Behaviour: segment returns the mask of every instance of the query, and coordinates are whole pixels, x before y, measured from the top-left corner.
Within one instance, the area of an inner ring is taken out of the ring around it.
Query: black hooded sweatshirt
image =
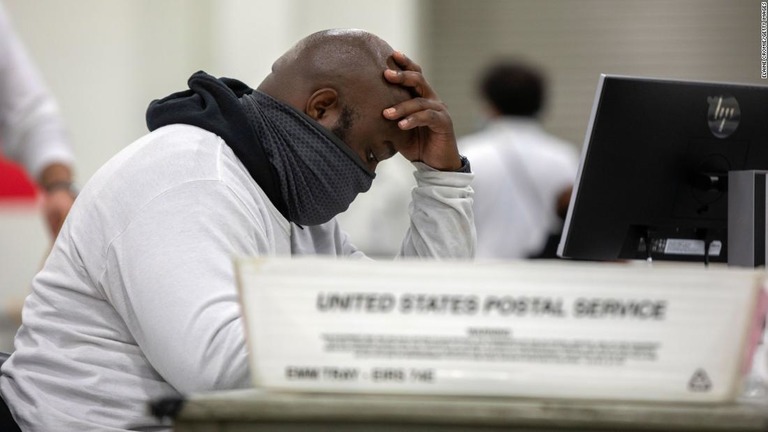
[[[146,113],[146,122],[149,130],[153,131],[161,127],[172,124],[186,124],[199,127],[220,136],[232,150],[273,204],[284,217],[288,218],[287,206],[281,194],[277,173],[270,162],[264,149],[259,143],[239,98],[247,94],[251,94],[254,90],[242,82],[232,78],[216,78],[202,71],[198,71],[188,79],[189,90],[181,91],[151,102]]]

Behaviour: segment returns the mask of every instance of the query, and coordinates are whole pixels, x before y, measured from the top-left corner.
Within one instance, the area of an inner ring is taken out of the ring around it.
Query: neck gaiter
[[[287,219],[300,225],[318,225],[326,222],[347,209],[358,193],[367,191],[370,187],[375,174],[368,169],[354,152],[342,141],[307,115],[259,91],[240,96],[240,101],[256,136],[257,145],[261,145],[277,175],[282,197],[287,207]]]

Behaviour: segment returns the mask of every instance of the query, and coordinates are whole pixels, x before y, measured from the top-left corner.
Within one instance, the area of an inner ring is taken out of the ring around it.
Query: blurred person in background
[[[41,76],[15,33],[4,7],[0,3],[0,154],[22,165],[28,174],[38,185],[42,193],[42,210],[52,238],[57,236],[65,218],[73,203],[75,195],[72,185],[74,156],[54,97],[46,87]]]
[[[486,67],[478,82],[478,90],[487,107],[490,119],[482,130],[459,139],[460,150],[472,163],[475,179],[473,183],[475,220],[477,232],[477,258],[521,259],[526,258],[554,258],[558,239],[561,232],[578,166],[578,156],[575,146],[548,133],[542,128],[539,117],[545,102],[546,82],[543,74],[530,65],[515,61],[501,61]]]

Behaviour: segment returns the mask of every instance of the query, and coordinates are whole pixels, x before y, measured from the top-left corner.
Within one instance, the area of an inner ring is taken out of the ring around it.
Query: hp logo
[[[721,96],[708,97],[707,100],[709,104],[708,115],[707,114],[710,131],[718,138],[726,138],[732,134],[737,129],[740,119],[740,110],[738,102],[735,97],[731,96],[719,95]]]

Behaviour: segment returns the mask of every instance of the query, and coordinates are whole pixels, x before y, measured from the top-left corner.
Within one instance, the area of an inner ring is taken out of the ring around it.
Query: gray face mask
[[[279,178],[281,194],[287,206],[288,220],[301,225],[318,225],[326,222],[347,209],[358,193],[365,192],[369,189],[375,176],[346,144],[307,115],[259,91],[243,95],[240,100],[260,144],[264,149]]]

